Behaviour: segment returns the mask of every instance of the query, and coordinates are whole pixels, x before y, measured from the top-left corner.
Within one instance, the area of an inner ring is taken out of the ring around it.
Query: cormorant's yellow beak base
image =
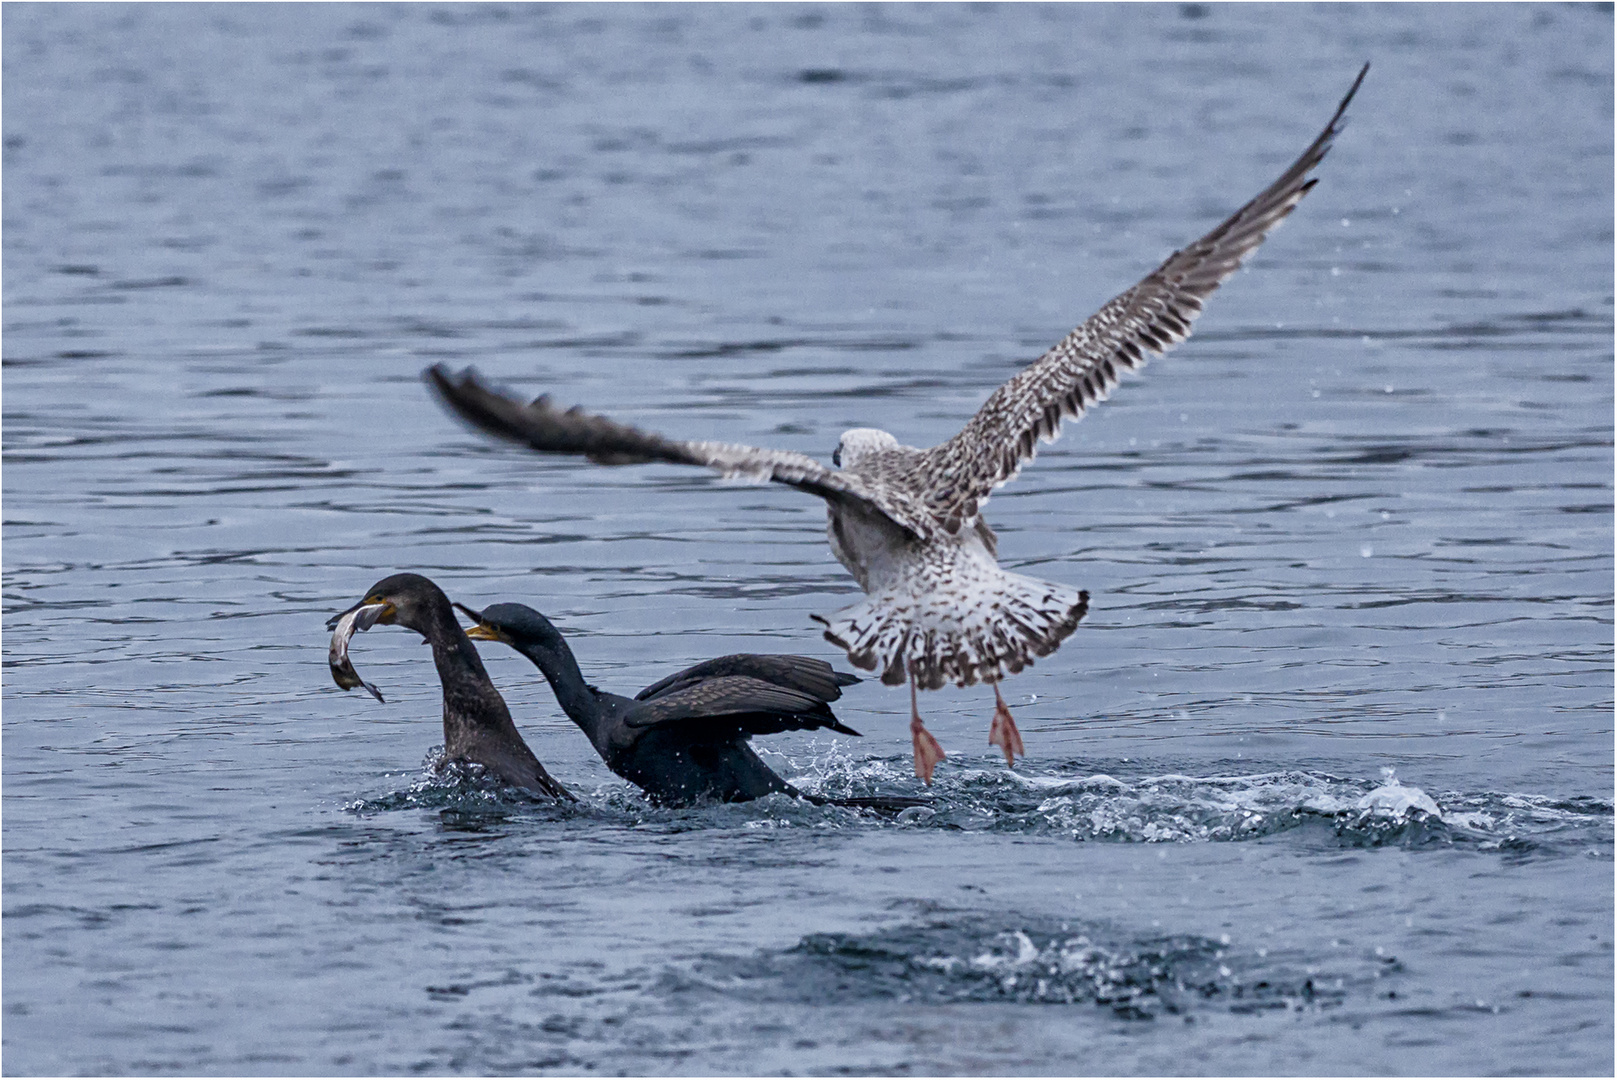
[[[473,640],[512,644],[511,639],[496,628],[489,625],[484,621],[482,613],[458,602],[452,602],[454,608],[471,620],[475,624],[465,629],[465,633]]]
[[[458,600],[450,600],[451,606],[472,621],[472,625],[466,628],[466,635],[475,642],[503,642],[503,638],[495,628],[483,621],[483,612],[469,608]]]

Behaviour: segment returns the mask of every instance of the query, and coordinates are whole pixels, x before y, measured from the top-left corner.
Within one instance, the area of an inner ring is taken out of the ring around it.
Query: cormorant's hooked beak
[[[326,629],[335,630],[341,620],[351,613],[355,613],[354,626],[356,631],[364,631],[379,623],[388,624],[396,613],[394,606],[390,601],[368,597],[343,612],[328,619]]]
[[[459,611],[473,621],[474,625],[466,628],[465,632],[469,638],[475,640],[497,642],[506,642],[507,640],[498,630],[485,623],[481,613],[458,602],[452,602],[453,606]]]

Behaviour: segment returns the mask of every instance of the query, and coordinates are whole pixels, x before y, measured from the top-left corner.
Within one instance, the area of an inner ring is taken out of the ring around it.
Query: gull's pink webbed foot
[[[1005,754],[1008,766],[1014,766],[1016,755],[1025,756],[1025,751],[1019,731],[995,683],[996,709],[991,725],[989,740],[990,745],[999,746]]]
[[[930,786],[935,767],[947,757],[941,746],[924,725],[919,715],[913,678],[911,682],[912,698],[912,717],[910,727],[914,750],[914,766],[916,775],[926,784]]]

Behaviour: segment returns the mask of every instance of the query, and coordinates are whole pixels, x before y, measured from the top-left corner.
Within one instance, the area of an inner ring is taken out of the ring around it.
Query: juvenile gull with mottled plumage
[[[928,781],[944,753],[919,719],[915,689],[989,682],[997,695],[989,742],[1002,748],[1009,764],[1024,747],[998,688],[1000,680],[1055,650],[1087,613],[1087,592],[1003,571],[997,564],[995,536],[980,514],[985,501],[1034,457],[1038,442],[1056,439],[1061,423],[1107,397],[1122,375],[1187,338],[1206,298],[1231,275],[1316,183],[1310,176],[1342,128],[1345,111],[1369,68],[1366,64],[1323,131],[1275,182],[1198,241],[1175,253],[1137,284],[1108,303],[1030,366],[998,388],[955,437],[928,450],[905,446],[885,431],[861,428],[844,432],[830,469],[803,454],[724,443],[672,440],[572,408],[560,411],[544,396],[527,405],[488,388],[469,369],[457,377],[438,365],[426,377],[455,413],[479,428],[545,452],[580,454],[601,465],[663,461],[712,467],[727,476],[778,482],[818,496],[828,503],[830,547],[868,595],[863,601],[823,618],[826,638],[846,651],[854,666],[880,671],[883,682],[912,686],[912,733],[917,774]]]

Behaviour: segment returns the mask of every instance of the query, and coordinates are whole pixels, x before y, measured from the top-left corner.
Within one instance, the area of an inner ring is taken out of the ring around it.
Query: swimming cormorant
[[[477,623],[467,631],[473,639],[503,642],[530,659],[545,676],[564,711],[577,724],[612,771],[642,789],[654,802],[677,807],[701,801],[742,802],[778,792],[822,804],[889,810],[928,805],[927,799],[877,796],[840,799],[804,794],[773,772],[748,745],[751,736],[823,728],[850,735],[860,734],[837,720],[829,706],[858,677],[833,670],[826,661],[794,655],[737,654],[706,661],[661,680],[631,698],[604,692],[586,683],[568,643],[544,615],[521,603],[500,603],[479,611],[455,605]]]
[[[348,615],[362,613],[351,625],[399,625],[419,632],[430,645],[443,690],[444,761],[476,764],[501,783],[556,800],[576,801],[575,797],[549,775],[518,733],[505,702],[492,683],[476,649],[459,624],[449,599],[433,581],[414,573],[398,573],[373,584],[359,603],[327,622],[332,630]],[[345,689],[359,684],[338,679]]]

